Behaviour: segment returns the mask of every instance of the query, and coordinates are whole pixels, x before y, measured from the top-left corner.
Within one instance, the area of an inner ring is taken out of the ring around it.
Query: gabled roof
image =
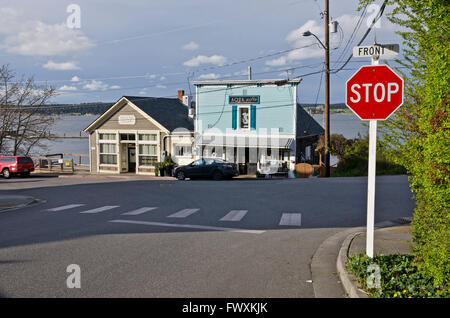
[[[194,128],[193,120],[188,117],[188,107],[182,103],[178,98],[166,98],[127,96],[123,96],[112,106],[85,129],[85,131],[90,131],[106,120],[119,109],[128,101],[153,121],[155,121],[161,126],[171,132],[177,128],[183,128],[193,132]]]
[[[147,97],[123,96],[137,106],[143,111],[166,128],[171,132],[177,128],[184,128],[190,131],[194,130],[193,120],[188,117],[188,107],[181,102],[178,98],[163,98]]]
[[[296,137],[302,137],[314,135],[319,135],[324,134],[324,128],[310,115],[305,111],[301,105],[297,103],[297,122]]]

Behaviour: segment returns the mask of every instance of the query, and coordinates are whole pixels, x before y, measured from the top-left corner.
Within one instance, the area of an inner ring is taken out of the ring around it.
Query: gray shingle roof
[[[188,107],[182,103],[179,99],[175,98],[138,97],[136,96],[123,96],[134,104],[170,131],[172,131],[178,128],[184,128],[193,131],[194,127],[193,121],[188,116]]]
[[[320,124],[310,115],[306,112],[300,104],[297,104],[297,122],[296,137],[300,137],[314,135],[319,135],[324,134],[324,130]]]

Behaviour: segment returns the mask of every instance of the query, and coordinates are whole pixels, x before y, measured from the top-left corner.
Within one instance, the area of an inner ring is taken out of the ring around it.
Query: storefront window
[[[155,134],[139,134],[139,140],[142,141],[157,141],[157,135]]]
[[[100,153],[100,164],[117,164],[116,144],[108,143],[101,143],[100,145],[99,143]]]
[[[134,135],[136,134],[120,134],[120,140],[123,141],[134,141],[136,136]]]
[[[100,133],[99,135],[99,139],[102,140],[116,140],[116,134],[112,133]]]
[[[139,165],[142,166],[154,166],[157,161],[157,157],[155,156],[139,156]]]
[[[139,154],[146,155],[157,155],[157,146],[155,145],[147,145],[143,144],[145,145],[139,145]]]
[[[174,147],[174,152],[175,156],[189,156],[190,158],[192,151],[192,147],[189,145],[178,145]]]

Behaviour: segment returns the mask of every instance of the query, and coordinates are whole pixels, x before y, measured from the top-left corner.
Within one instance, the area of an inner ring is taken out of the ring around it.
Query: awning
[[[261,148],[270,148],[291,149],[295,149],[295,140],[293,137],[269,136],[230,136],[212,135],[199,137],[194,141],[197,146],[227,147],[238,147]]]

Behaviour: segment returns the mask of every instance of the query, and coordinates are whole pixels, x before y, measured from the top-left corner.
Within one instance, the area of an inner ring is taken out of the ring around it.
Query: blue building
[[[196,88],[196,99],[194,128],[195,136],[194,152],[197,158],[204,157],[217,157],[239,164],[241,174],[252,174],[279,171],[286,171],[293,168],[294,164],[300,162],[318,163],[317,157],[314,152],[319,136],[324,133],[322,127],[297,103],[298,85],[302,79],[282,80],[241,80],[219,81],[193,81]]]

